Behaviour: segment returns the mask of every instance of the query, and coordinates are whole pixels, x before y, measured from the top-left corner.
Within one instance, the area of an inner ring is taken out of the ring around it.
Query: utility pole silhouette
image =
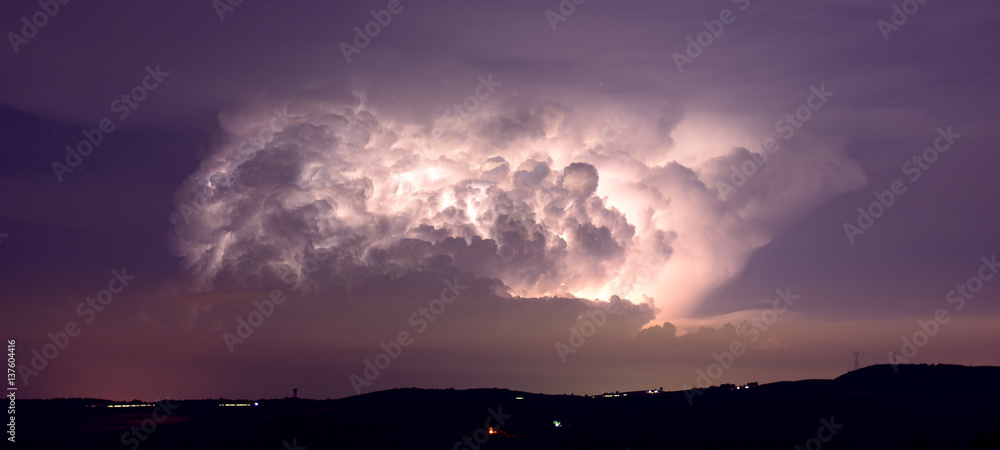
[[[297,388],[293,388],[293,398],[297,398]]]

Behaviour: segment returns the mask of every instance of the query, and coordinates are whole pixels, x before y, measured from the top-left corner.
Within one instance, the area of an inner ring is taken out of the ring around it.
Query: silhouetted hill
[[[1000,382],[1000,367],[991,367],[987,366],[973,367],[940,364],[936,365],[900,365],[894,366],[887,364],[870,366],[844,374],[834,380],[841,387],[884,389],[947,389],[949,386],[956,389],[965,389],[984,386],[994,383]]]
[[[18,447],[28,449],[51,448],[98,449],[284,449],[296,446],[308,449],[550,449],[781,448],[1000,448],[1000,368],[932,365],[870,366],[833,379],[772,383],[750,388],[720,387],[698,391],[648,393],[644,391],[596,396],[541,395],[501,389],[395,389],[334,400],[283,399],[263,400],[187,400],[161,406],[123,406],[103,400],[77,399],[18,401]]]

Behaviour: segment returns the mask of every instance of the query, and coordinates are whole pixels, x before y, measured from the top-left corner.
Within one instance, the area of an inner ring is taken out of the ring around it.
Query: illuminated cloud
[[[316,276],[337,279],[403,274],[413,270],[459,269],[502,281],[512,295],[531,297],[559,295],[604,300],[615,294],[639,303],[652,298],[661,318],[681,318],[700,297],[741,272],[752,252],[769,242],[775,230],[802,209],[830,194],[856,188],[862,177],[860,169],[837,151],[785,152],[769,173],[726,200],[714,186],[730,175],[724,169],[747,154],[720,141],[702,161],[685,166],[668,158],[682,142],[670,142],[669,133],[681,119],[673,108],[659,107],[659,114],[649,114],[649,106],[619,109],[632,131],[611,142],[600,137],[604,123],[599,115],[563,104],[522,105],[508,98],[486,104],[457,124],[444,119],[429,123],[407,123],[358,104],[290,101],[272,109],[256,108],[222,114],[220,122],[224,136],[177,193],[173,245],[200,291],[220,285],[259,286],[284,277],[300,287],[311,286],[303,266],[311,255],[333,256]],[[835,179],[814,176],[833,167],[846,176]]]

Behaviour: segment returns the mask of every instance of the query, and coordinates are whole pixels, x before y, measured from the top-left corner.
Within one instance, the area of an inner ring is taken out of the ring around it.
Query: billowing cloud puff
[[[595,167],[589,164],[583,163],[572,163],[564,169],[564,174],[560,181],[560,185],[568,192],[570,196],[584,198],[588,197],[596,191],[598,183],[598,173]]]

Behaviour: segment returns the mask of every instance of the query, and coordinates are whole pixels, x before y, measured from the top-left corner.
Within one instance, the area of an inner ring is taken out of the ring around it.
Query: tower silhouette
[[[297,398],[297,388],[293,388],[293,398]]]
[[[859,368],[859,352],[855,351],[854,353],[853,351],[854,357],[854,366],[853,370],[858,370]]]

